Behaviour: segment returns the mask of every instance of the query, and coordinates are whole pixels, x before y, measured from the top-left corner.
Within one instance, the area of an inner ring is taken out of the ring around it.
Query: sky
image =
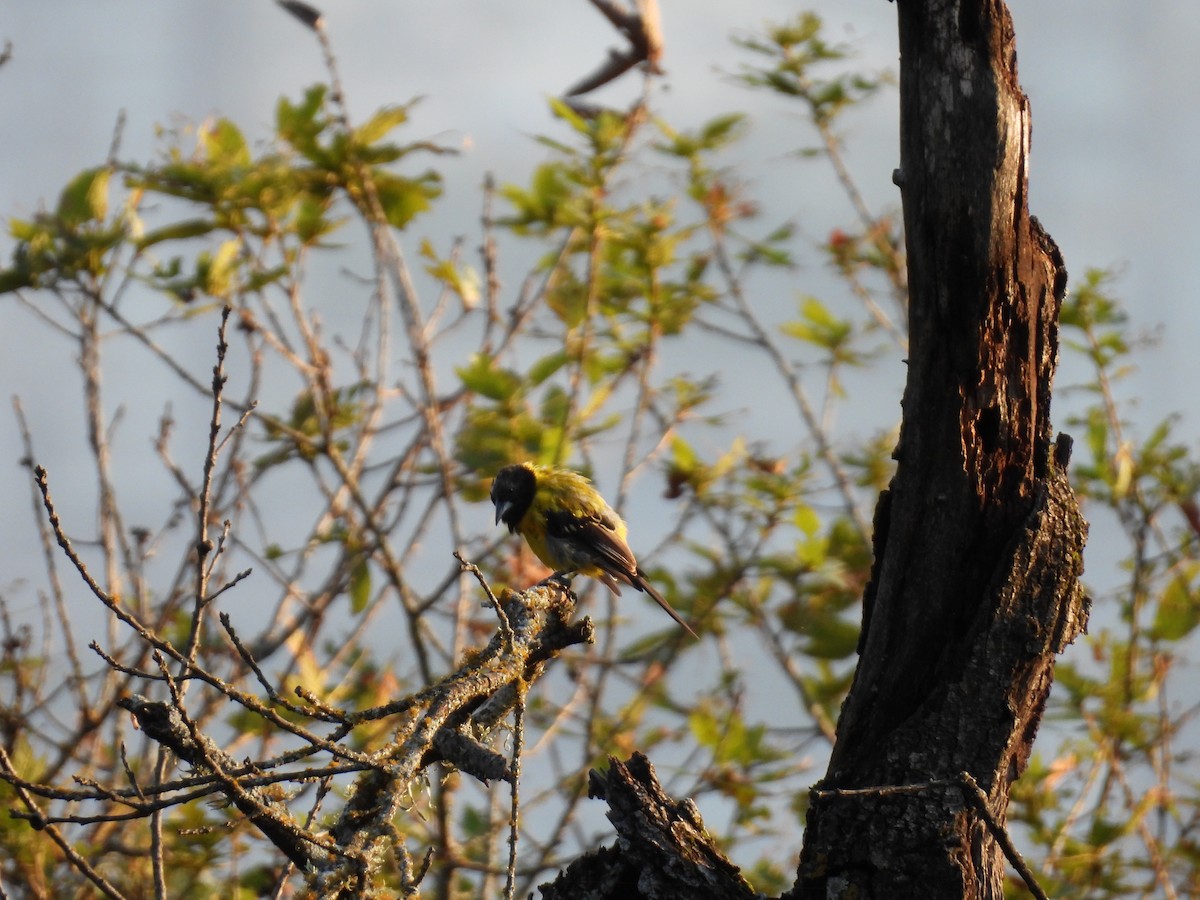
[[[1034,107],[1031,207],[1061,246],[1072,274],[1091,266],[1116,268],[1134,322],[1148,330],[1163,328],[1161,345],[1143,364],[1133,389],[1156,414],[1179,412],[1196,428],[1197,399],[1165,388],[1196,369],[1190,337],[1200,323],[1193,292],[1200,228],[1189,201],[1200,193],[1194,148],[1200,145],[1200,114],[1192,95],[1200,77],[1200,7],[1190,4],[1112,0],[1016,0],[1013,4],[1021,79]],[[268,134],[276,100],[324,78],[320,53],[310,34],[268,0],[214,0],[198,4],[149,4],[127,0],[41,4],[6,0],[0,36],[13,44],[13,58],[0,72],[0,116],[5,136],[0,174],[0,214],[21,216],[51,202],[71,174],[105,159],[120,111],[127,115],[121,145],[125,158],[147,159],[156,147],[155,127],[228,115],[254,137]],[[436,226],[459,234],[477,219],[477,187],[488,170],[502,180],[520,180],[540,153],[531,136],[554,128],[545,100],[591,70],[616,41],[605,23],[584,0],[438,4],[345,0],[322,7],[340,61],[352,115],[363,118],[376,107],[421,96],[414,127],[464,151],[444,164],[448,196],[435,215]],[[731,4],[714,0],[661,0],[667,72],[656,104],[673,123],[694,124],[731,109],[749,112],[753,130],[743,150],[750,170],[767,170],[803,141],[797,114],[781,101],[744,91],[727,77],[745,57],[733,53],[729,38],[809,8],[823,15],[830,37],[848,46],[867,69],[896,71],[895,7],[881,0],[801,4],[771,0]],[[890,176],[897,159],[895,92],[891,90],[853,118],[846,133],[852,164],[869,201],[877,207],[899,204]],[[784,195],[764,212],[803,219],[839,201],[832,184],[825,193],[808,178],[804,197]],[[9,386],[41,384],[43,375],[5,366],[0,375]],[[597,98],[620,106],[632,97],[634,79],[600,93]]]

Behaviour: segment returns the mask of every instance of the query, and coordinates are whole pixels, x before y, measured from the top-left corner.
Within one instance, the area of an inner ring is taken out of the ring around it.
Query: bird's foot
[[[570,592],[572,587],[572,572],[561,571],[554,573],[539,583],[539,586],[546,585],[555,585],[560,587],[565,591]]]

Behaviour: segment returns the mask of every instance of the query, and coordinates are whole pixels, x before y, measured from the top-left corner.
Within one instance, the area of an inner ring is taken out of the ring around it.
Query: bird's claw
[[[572,587],[572,573],[568,572],[556,572],[551,575],[538,584],[541,585],[556,585],[569,592]]]

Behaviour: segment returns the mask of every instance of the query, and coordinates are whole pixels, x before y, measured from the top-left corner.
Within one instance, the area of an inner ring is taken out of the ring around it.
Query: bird
[[[494,479],[490,496],[495,508],[495,524],[505,524],[511,533],[520,534],[537,557],[561,579],[577,574],[597,578],[616,594],[620,594],[619,584],[623,583],[647,594],[694,638],[699,639],[696,633],[647,580],[626,540],[627,525],[585,476],[566,468],[543,466],[525,462],[502,467]]]

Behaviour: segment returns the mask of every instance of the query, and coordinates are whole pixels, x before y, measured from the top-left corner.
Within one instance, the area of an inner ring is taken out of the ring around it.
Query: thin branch
[[[509,768],[511,773],[510,784],[511,805],[509,823],[509,854],[504,897],[508,900],[514,900],[516,885],[516,873],[520,812],[519,788],[524,737],[524,721],[526,702],[525,684],[521,681],[518,685],[518,700],[514,711],[513,746]]]
[[[5,780],[12,785],[15,793],[35,819],[35,825],[51,839],[75,868],[105,896],[113,900],[123,900],[124,895],[88,863],[65,838],[55,825],[46,821],[40,809],[23,786],[13,780],[16,776],[16,771],[4,747],[0,743],[0,771],[6,776]]]

